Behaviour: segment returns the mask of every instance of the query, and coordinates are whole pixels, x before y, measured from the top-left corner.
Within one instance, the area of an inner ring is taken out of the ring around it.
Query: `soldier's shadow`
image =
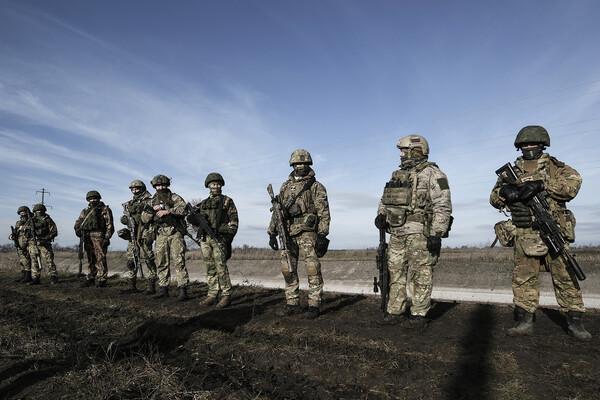
[[[548,309],[544,308],[540,310],[545,316],[555,324],[561,328],[564,332],[568,332],[568,325],[566,319],[559,310],[553,309]]]

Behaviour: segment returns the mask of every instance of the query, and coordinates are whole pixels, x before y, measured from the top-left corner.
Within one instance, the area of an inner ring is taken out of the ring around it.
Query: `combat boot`
[[[96,287],[100,288],[104,288],[107,287],[107,281],[105,280],[101,280],[103,281],[98,281]]]
[[[399,324],[405,321],[407,317],[403,314],[393,314],[385,313],[385,315],[380,320],[376,321],[376,324],[381,325],[390,325],[390,326]]]
[[[583,312],[569,311],[567,314],[568,330],[568,334],[581,341],[587,341],[591,340],[592,336],[584,327],[582,322]]]
[[[302,317],[306,319],[313,319],[317,318],[320,314],[320,309],[317,307],[313,306],[309,306],[307,310],[303,313]]]
[[[168,286],[159,286],[158,291],[158,293],[153,297],[157,299],[169,297],[169,290]]]
[[[422,329],[426,327],[428,323],[428,321],[426,317],[417,315],[411,315],[408,319],[408,323],[407,327],[413,329]]]
[[[507,330],[507,336],[525,336],[533,334],[533,327],[534,313],[530,313],[520,307],[516,307],[515,310],[517,320],[514,326]]]
[[[55,285],[58,284],[59,280],[58,281],[58,276],[54,275],[50,277],[50,283],[51,285]]]
[[[126,294],[137,293],[136,278],[134,277],[130,279],[128,279],[128,285],[127,289],[122,290],[121,293]]]
[[[40,277],[38,276],[36,277],[31,279],[27,284],[28,285],[38,285],[42,282],[40,282]]]
[[[23,281],[21,282],[25,283],[28,283],[32,281],[32,276],[31,271],[25,271],[25,276]]]
[[[187,292],[187,287],[183,286],[178,288],[178,295],[177,300],[180,301],[184,301],[188,299]]]
[[[223,296],[219,299],[221,300],[216,304],[215,308],[218,309],[222,309],[230,305],[231,303],[231,297],[229,296]]]
[[[16,283],[20,283],[24,282],[26,274],[27,271],[23,270],[22,269],[20,276],[16,279],[13,281]]]
[[[295,314],[299,314],[302,310],[299,305],[297,305],[285,304],[285,306],[277,311],[276,315],[281,317],[286,316],[290,316]]]
[[[201,305],[206,306],[211,306],[215,304],[216,304],[217,300],[216,296],[207,296],[205,299],[200,302]]]
[[[148,282],[148,286],[145,293],[148,295],[151,295],[156,293],[156,280],[154,279],[149,279]]]
[[[95,282],[95,279],[85,279],[80,285],[81,288],[85,288],[94,286]]]

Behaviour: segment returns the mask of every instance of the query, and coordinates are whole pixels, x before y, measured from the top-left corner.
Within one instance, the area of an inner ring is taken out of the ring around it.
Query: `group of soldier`
[[[497,209],[510,212],[511,219],[502,223],[497,231],[503,245],[514,247],[513,289],[516,324],[506,332],[511,336],[532,335],[534,315],[539,303],[539,272],[544,269],[551,273],[557,301],[567,320],[569,334],[580,340],[590,340],[591,334],[583,327],[582,318],[585,311],[580,288],[563,256],[549,250],[536,218],[529,205],[532,199],[542,197],[560,230],[560,237],[568,244],[574,241],[575,218],[565,205],[578,194],[582,181],[577,171],[543,151],[551,145],[548,133],[542,126],[526,126],[518,132],[514,145],[522,154],[515,162],[514,169],[519,175],[517,181],[509,182],[499,178],[491,193],[490,202]],[[237,210],[232,199],[221,193],[225,182],[219,173],[209,173],[204,183],[210,195],[193,207],[180,196],[170,191],[170,178],[157,174],[151,182],[156,194],[150,194],[141,180],[134,180],[129,186],[134,198],[123,204],[124,214],[120,221],[129,228],[119,230],[118,235],[129,241],[127,256],[129,292],[136,293],[138,270],[144,262],[147,272],[147,293],[159,298],[168,297],[171,269],[173,269],[178,290],[177,300],[187,300],[189,277],[185,262],[185,235],[199,244],[206,267],[208,292],[201,304],[221,308],[230,305],[232,287],[227,266],[233,240],[239,225]],[[450,188],[447,177],[435,163],[429,161],[429,143],[421,135],[409,135],[399,139],[400,166],[386,183],[375,220],[375,227],[390,235],[385,267],[387,296],[379,324],[422,328],[428,323],[427,316],[430,309],[434,267],[440,255],[442,237],[447,237],[453,221]],[[283,316],[301,314],[308,319],[320,316],[323,288],[320,259],[327,251],[330,216],[327,193],[324,185],[316,180],[310,153],[302,148],[293,152],[290,159],[291,173],[276,196],[272,196],[272,217],[267,231],[271,249],[281,251],[281,268],[285,283],[285,304],[277,313]],[[32,214],[24,205],[18,211],[20,218],[11,237],[15,242],[23,270],[22,280],[34,284],[40,284],[41,257],[47,262],[51,283],[58,282],[50,243],[57,234],[56,226],[42,204],[37,204]],[[81,239],[88,257],[88,273],[82,286],[106,286],[108,272],[106,254],[114,229],[112,213],[97,191],[89,191],[86,198],[89,204],[80,214],[75,224],[75,232]],[[305,263],[308,280],[308,309],[301,309],[297,268],[299,259]],[[198,228],[195,238],[187,231],[188,224]],[[409,299],[408,288],[413,290]]]

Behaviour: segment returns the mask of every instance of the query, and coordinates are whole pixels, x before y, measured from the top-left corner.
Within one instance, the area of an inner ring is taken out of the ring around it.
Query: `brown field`
[[[124,282],[113,276],[107,288],[78,288],[78,278],[63,273],[60,285],[30,286],[14,283],[16,268],[14,253],[0,253],[0,398],[31,399],[461,399],[600,399],[600,313],[589,312],[585,324],[595,337],[589,343],[580,343],[567,336],[562,316],[555,310],[538,310],[535,335],[525,338],[507,338],[504,330],[512,324],[512,309],[508,306],[444,303],[435,303],[428,328],[416,331],[405,326],[381,327],[374,323],[379,314],[377,297],[326,293],[322,315],[314,321],[295,317],[277,317],[275,312],[283,301],[283,291],[250,286],[236,287],[232,307],[220,311],[197,304],[207,291],[203,283],[192,283],[190,300],[181,303],[172,298],[158,301],[142,293],[123,295]],[[471,273],[473,264],[489,272],[510,268],[511,253],[503,249],[445,249],[439,269],[454,268],[453,273]],[[363,276],[373,277],[373,250],[357,251],[331,251],[323,261],[333,271],[355,263],[368,267]],[[235,251],[232,263],[250,269],[252,265],[270,266],[268,273],[278,274],[275,252],[255,248]],[[594,274],[600,259],[598,249],[577,249],[578,259]],[[58,265],[73,272],[77,264],[76,253],[57,253]],[[109,261],[115,269],[125,263],[123,253],[113,252]],[[189,252],[190,267],[201,271],[197,252]]]

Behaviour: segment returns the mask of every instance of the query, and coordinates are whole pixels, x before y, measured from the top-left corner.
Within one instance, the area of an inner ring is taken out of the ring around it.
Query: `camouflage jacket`
[[[27,240],[31,238],[32,237],[29,220],[30,217],[21,217],[20,219],[16,221],[15,225],[15,229],[17,233],[17,239],[22,240]]]
[[[112,212],[110,208],[102,202],[100,202],[94,207],[89,206],[82,210],[74,225],[74,229],[77,235],[80,236],[82,231],[101,233],[106,239],[110,239],[114,232],[114,224]]]
[[[391,179],[388,183],[378,207],[378,214],[385,214],[389,233],[399,236],[417,233],[422,233],[426,235],[442,235],[448,231],[452,213],[451,194],[446,176],[435,163],[423,162],[410,169],[400,169],[393,172]],[[385,195],[389,187],[401,187],[405,187],[405,201],[394,201]]]
[[[49,215],[45,214],[41,216],[33,215],[33,223],[35,231],[35,235],[39,242],[44,242],[48,243],[58,236],[57,227],[55,223]]]
[[[156,193],[147,201],[146,206],[142,212],[141,216],[141,220],[143,224],[156,223],[158,234],[171,235],[177,231],[183,234],[187,228],[185,220],[186,213],[186,202],[182,197],[175,193],[169,191],[165,193]],[[169,214],[159,217],[152,207],[160,204],[164,210],[168,210]]]
[[[321,183],[315,180],[315,172],[311,169],[308,175],[304,177],[296,177],[293,172],[290,174],[288,180],[283,183],[278,196],[285,209],[284,211],[288,217],[286,224],[291,236],[295,236],[305,231],[314,232],[325,236],[329,234],[330,216],[329,206],[326,189]],[[274,215],[273,214],[267,232],[271,235],[277,232]],[[306,184],[309,187],[303,190]]]
[[[229,197],[224,195],[220,195],[216,196],[211,196],[203,200],[193,208],[204,216],[210,226],[216,233],[230,237],[235,236],[239,225],[238,212],[233,200]]]
[[[580,175],[576,170],[546,153],[544,153],[539,159],[535,160],[527,161],[520,157],[515,161],[515,170],[520,177],[521,182],[536,180],[543,180],[545,188],[544,194],[548,202],[551,213],[563,230],[563,234],[568,236],[573,235],[574,241],[574,228],[575,220],[573,214],[566,207],[566,203],[571,200],[577,195],[582,183],[582,179]],[[500,196],[500,189],[503,185],[502,181],[498,179],[490,195],[490,204],[497,209],[501,209],[508,208],[505,199]],[[522,230],[517,230],[518,234]]]
[[[151,221],[147,223],[142,223],[142,213],[153,196],[147,191],[145,191],[138,196],[134,196],[134,198],[124,203],[123,204],[125,216],[133,218],[135,223],[138,235],[138,240],[144,236],[144,231],[151,230],[154,224]]]

